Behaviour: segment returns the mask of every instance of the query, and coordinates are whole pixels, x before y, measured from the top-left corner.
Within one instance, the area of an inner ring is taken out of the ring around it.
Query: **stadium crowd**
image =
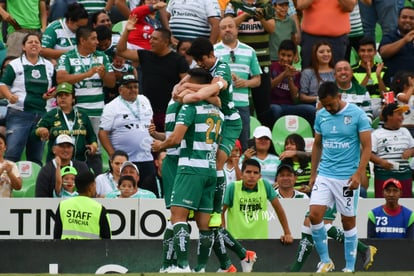
[[[370,164],[360,176],[358,196],[367,197],[371,177],[376,197],[390,198],[390,192],[402,197],[413,197],[412,184],[414,145],[414,10],[410,1],[392,0],[131,0],[30,0],[22,1],[0,0],[3,44],[0,80],[0,197],[10,197],[24,185],[16,163],[27,160],[41,167],[35,185],[35,197],[77,197],[76,178],[92,170],[96,183],[96,197],[119,198],[164,198],[167,208],[171,208],[171,218],[164,239],[162,272],[188,272],[188,219],[196,219],[200,233],[196,272],[203,272],[212,247],[219,258],[221,272],[236,272],[227,255],[224,244],[240,257],[244,272],[252,270],[257,255],[237,242],[238,238],[263,238],[267,232],[256,231],[266,223],[243,225],[243,215],[253,220],[255,208],[271,203],[284,230],[281,240],[284,244],[292,243],[288,222],[278,198],[309,198],[313,183],[311,155],[304,138],[320,143],[319,110],[331,110],[333,104],[340,106],[356,105],[366,117],[372,129]],[[404,207],[403,215],[398,203],[384,207],[383,213],[410,218],[406,236],[412,238],[413,213]],[[371,267],[377,248],[359,243],[358,248],[364,259],[364,269]],[[350,231],[331,230],[338,242],[346,243]],[[370,236],[387,227],[375,228],[374,214],[381,213],[380,208],[370,215]],[[305,130],[289,130],[289,117],[305,125]],[[318,93],[331,83],[338,92],[321,97]],[[313,246],[309,220],[302,238]],[[326,261],[320,268],[324,273],[334,268]],[[355,255],[345,270],[354,272]],[[334,143],[325,140],[322,147],[336,147]],[[300,270],[302,263],[292,265],[292,271]],[[260,121],[253,128],[253,116]],[[389,191],[390,177],[395,187]],[[282,141],[283,147],[277,147],[276,140]],[[233,224],[247,226],[244,230]],[[336,210],[326,210],[335,216]],[[286,120],[284,127],[277,123]],[[334,103],[326,103],[330,96]]]

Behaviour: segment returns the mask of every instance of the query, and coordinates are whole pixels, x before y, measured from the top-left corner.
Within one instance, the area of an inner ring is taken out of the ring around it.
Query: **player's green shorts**
[[[166,156],[162,163],[162,183],[163,187],[165,204],[167,209],[169,209],[171,204],[171,197],[173,186],[177,172],[178,160],[179,156],[177,155],[166,155]]]
[[[323,217],[324,220],[335,220],[337,214],[336,205],[334,205],[333,208],[327,208]],[[308,217],[309,215],[309,211],[307,211],[305,216]]]
[[[206,213],[212,213],[213,208],[214,194],[216,186],[216,177],[206,176],[202,175],[188,174],[179,173],[176,177],[174,182],[172,194],[171,199],[171,206],[177,206],[186,208],[191,210],[198,211]]]
[[[240,135],[242,128],[242,122],[240,117],[239,119],[233,120],[224,120],[221,133],[221,139],[219,147],[220,150],[224,151],[227,155],[228,156],[230,156],[232,150],[235,144],[235,142],[240,136]]]

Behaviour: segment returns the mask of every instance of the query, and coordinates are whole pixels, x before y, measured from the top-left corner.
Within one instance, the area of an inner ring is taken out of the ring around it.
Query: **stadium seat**
[[[261,126],[261,123],[260,122],[256,117],[250,116],[250,137],[254,136],[253,135],[253,133],[256,128],[256,127]]]
[[[34,194],[36,180],[39,172],[41,168],[38,164],[28,161],[20,161],[16,163],[16,164],[19,170],[20,175],[22,179],[22,188],[19,190],[13,190],[12,192],[12,196],[15,197],[34,197],[35,192]]]
[[[278,155],[283,152],[284,146],[284,141],[287,136],[291,134],[296,133],[300,135],[304,138],[313,138],[313,134],[312,129],[309,123],[303,118],[299,116],[295,115],[287,115],[279,118],[275,123],[272,129],[272,138],[275,149]]]
[[[127,23],[126,19],[125,21],[121,21],[112,26],[112,32],[122,34],[123,31],[126,25],[126,21]]]
[[[371,125],[373,129],[377,129],[379,125],[380,121],[380,119],[381,118],[377,117],[372,121],[372,125]]]
[[[306,137],[304,138],[305,144],[305,151],[308,152],[312,152],[312,149],[314,141],[314,137]]]

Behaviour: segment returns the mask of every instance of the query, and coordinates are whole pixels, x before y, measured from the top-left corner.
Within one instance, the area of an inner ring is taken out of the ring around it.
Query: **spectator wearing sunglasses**
[[[222,41],[214,45],[214,51],[216,56],[222,61],[228,63],[232,75],[233,99],[235,106],[238,110],[243,123],[243,128],[239,138],[243,151],[247,149],[247,142],[249,138],[250,113],[249,100],[249,96],[251,88],[258,87],[262,81],[260,76],[262,72],[254,49],[246,44],[239,41],[238,38],[238,30],[235,22],[232,17],[225,17],[219,22],[220,35]]]

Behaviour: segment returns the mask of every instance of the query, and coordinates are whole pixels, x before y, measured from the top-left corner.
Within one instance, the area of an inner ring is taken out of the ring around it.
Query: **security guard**
[[[96,196],[96,185],[94,175],[89,171],[82,174],[78,174],[75,180],[75,183],[79,196],[68,199],[60,202],[56,212],[55,226],[54,231],[54,239],[111,239],[111,234],[109,220],[106,209],[99,203],[91,198]]]

